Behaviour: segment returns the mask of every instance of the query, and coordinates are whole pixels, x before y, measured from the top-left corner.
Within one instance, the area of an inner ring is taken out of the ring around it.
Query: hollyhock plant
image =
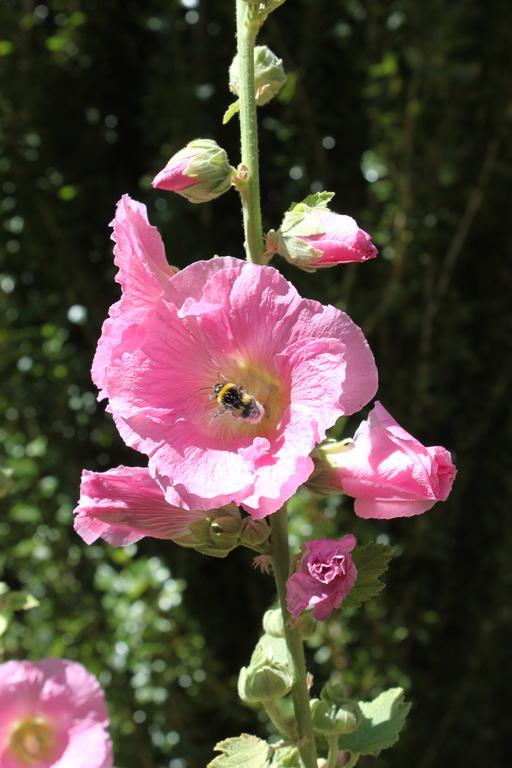
[[[226,152],[215,141],[207,139],[197,139],[190,142],[182,149],[172,156],[166,165],[155,177],[152,182],[152,186],[156,189],[176,192],[185,197],[189,202],[196,203],[208,202],[224,194],[231,186],[234,169],[230,166]]]
[[[0,768],[110,768],[112,764],[111,742],[107,731],[108,723],[108,714],[103,692],[98,682],[81,664],[61,659],[45,659],[36,662],[22,661],[10,661],[0,665]]]
[[[430,509],[439,501],[444,501],[450,493],[456,472],[450,453],[441,446],[425,447],[415,438],[403,429],[380,403],[376,402],[366,421],[362,422],[354,436],[352,444],[343,443],[338,451],[334,445],[326,445],[321,461],[326,465],[326,471],[322,472],[324,485],[328,474],[331,491],[337,488],[355,499],[355,512],[359,517],[385,519],[418,515]]]
[[[115,546],[125,546],[135,542],[146,536],[161,539],[173,539],[189,533],[189,526],[205,517],[205,512],[190,511],[167,504],[160,488],[145,468],[121,466],[101,473],[84,470],[82,474],[79,502],[75,511],[74,528],[86,543],[91,544],[100,537]]]
[[[373,396],[378,382],[374,358],[360,329],[340,310],[301,298],[292,285],[275,270],[226,257],[195,263],[173,276],[148,297],[148,308],[141,316],[131,313],[129,298],[121,300],[125,315],[115,314],[99,344],[100,371],[93,365],[93,378],[109,401],[109,407],[125,443],[149,456],[149,470],[162,489],[169,504],[192,510],[211,509],[233,501],[258,518],[275,512],[308,477],[314,466],[309,454],[340,415],[356,412]],[[237,397],[253,402],[252,416],[236,403]],[[117,257],[122,260],[122,244],[117,241]],[[132,288],[123,284],[123,291],[128,297]],[[132,257],[131,239],[126,258]],[[121,331],[112,330],[119,323]]]
[[[339,607],[356,582],[357,571],[350,554],[356,544],[355,536],[349,534],[338,540],[326,539],[307,541],[305,547],[305,551],[297,571],[290,576],[287,583],[287,602],[289,613],[296,618],[307,609],[312,608],[313,617],[320,621],[325,621],[333,611]]]

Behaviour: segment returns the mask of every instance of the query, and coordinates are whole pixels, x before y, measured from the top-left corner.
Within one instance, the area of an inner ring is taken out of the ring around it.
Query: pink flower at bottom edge
[[[362,422],[354,436],[352,448],[327,457],[334,473],[333,481],[344,493],[355,498],[355,511],[358,517],[388,519],[417,515],[427,511],[439,501],[444,501],[450,493],[457,472],[449,452],[441,446],[426,447],[402,428],[380,403],[376,402],[366,421]]]
[[[296,617],[311,607],[314,618],[320,621],[326,620],[334,610],[339,607],[356,582],[357,572],[350,553],[357,543],[355,537],[350,534],[339,540],[327,539],[308,541],[298,571],[290,576],[287,585],[287,607],[292,616]]]
[[[101,538],[115,546],[125,546],[135,542],[146,536],[161,539],[172,539],[187,532],[189,525],[205,517],[207,513],[187,510],[169,504],[165,499],[161,489],[145,468],[120,466],[101,473],[84,470],[82,474],[79,502],[75,510],[74,528],[88,545]]]
[[[108,731],[108,714],[103,692],[97,680],[79,663],[58,659],[45,659],[37,662],[21,661],[10,661],[0,665],[0,768],[110,768],[112,764],[112,747]]]

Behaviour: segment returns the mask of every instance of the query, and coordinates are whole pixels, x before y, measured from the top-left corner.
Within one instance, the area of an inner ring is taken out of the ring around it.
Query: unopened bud
[[[257,106],[262,106],[269,102],[279,91],[286,81],[286,74],[284,70],[283,63],[267,46],[256,46],[254,52],[255,97]],[[229,70],[229,85],[231,92],[238,96],[239,94],[239,61],[237,55],[233,60]]]
[[[246,702],[253,702],[264,701],[285,696],[291,689],[293,682],[293,677],[286,665],[276,660],[269,645],[259,642],[255,649],[249,666],[241,669],[238,682],[238,690],[240,698]]]
[[[181,546],[195,549],[200,553],[224,559],[239,544],[242,525],[241,515],[236,505],[228,505],[220,509],[212,511],[209,516],[190,525],[188,533],[172,539]]]
[[[276,232],[272,230],[267,234],[267,251],[271,253],[276,251],[288,261],[307,272],[311,272],[319,268],[330,267],[342,263],[361,262],[374,258],[377,254],[377,248],[373,245],[370,235],[360,228],[351,216],[334,213],[327,207],[334,193],[323,192],[311,195],[300,203],[293,205],[284,217],[280,229]]]
[[[265,543],[268,539],[270,534],[270,528],[264,520],[255,520],[249,517],[244,519],[240,537],[241,544],[250,547],[258,547]]]
[[[207,139],[197,139],[190,142],[182,149],[172,156],[165,167],[155,177],[151,183],[154,188],[177,192],[193,203],[201,203],[210,201],[224,194],[231,186],[234,169],[230,166],[226,152],[215,141]]]
[[[321,699],[314,699],[310,702],[313,725],[314,729],[318,732],[326,735],[345,734],[353,732],[359,726],[361,715],[357,702],[346,701],[343,705],[338,706],[329,701]]]
[[[284,628],[281,610],[276,608],[277,609],[270,609],[266,611],[263,617],[263,628],[266,633],[277,638],[284,638]]]

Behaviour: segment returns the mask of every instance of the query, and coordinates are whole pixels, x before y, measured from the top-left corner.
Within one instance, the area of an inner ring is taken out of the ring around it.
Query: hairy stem
[[[325,768],[336,768],[336,764],[338,751],[338,736],[339,735],[335,734],[328,737],[328,743],[329,747],[327,763]]]
[[[256,263],[261,263],[264,249],[260,201],[258,141],[257,110],[255,98],[254,69],[254,49],[258,26],[250,16],[253,12],[250,5],[242,0],[236,0],[237,47],[239,66],[239,84],[241,148],[241,156],[243,172],[246,177],[240,187],[242,204],[246,254],[247,260]]]
[[[303,643],[299,630],[294,628],[291,624],[286,602],[286,585],[289,574],[289,565],[290,561],[288,537],[287,510],[284,506],[281,510],[271,515],[271,552],[273,568],[282,615],[286,639],[294,681],[292,689],[292,693],[298,734],[298,746],[305,768],[317,768],[316,747],[310,708]]]

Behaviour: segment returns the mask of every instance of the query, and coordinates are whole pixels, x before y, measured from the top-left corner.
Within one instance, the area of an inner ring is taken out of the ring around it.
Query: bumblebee
[[[212,399],[215,399],[220,406],[219,415],[223,413],[228,412],[234,416],[250,423],[259,423],[263,417],[265,412],[263,407],[254,397],[247,393],[241,385],[237,385],[224,379],[214,385]]]

